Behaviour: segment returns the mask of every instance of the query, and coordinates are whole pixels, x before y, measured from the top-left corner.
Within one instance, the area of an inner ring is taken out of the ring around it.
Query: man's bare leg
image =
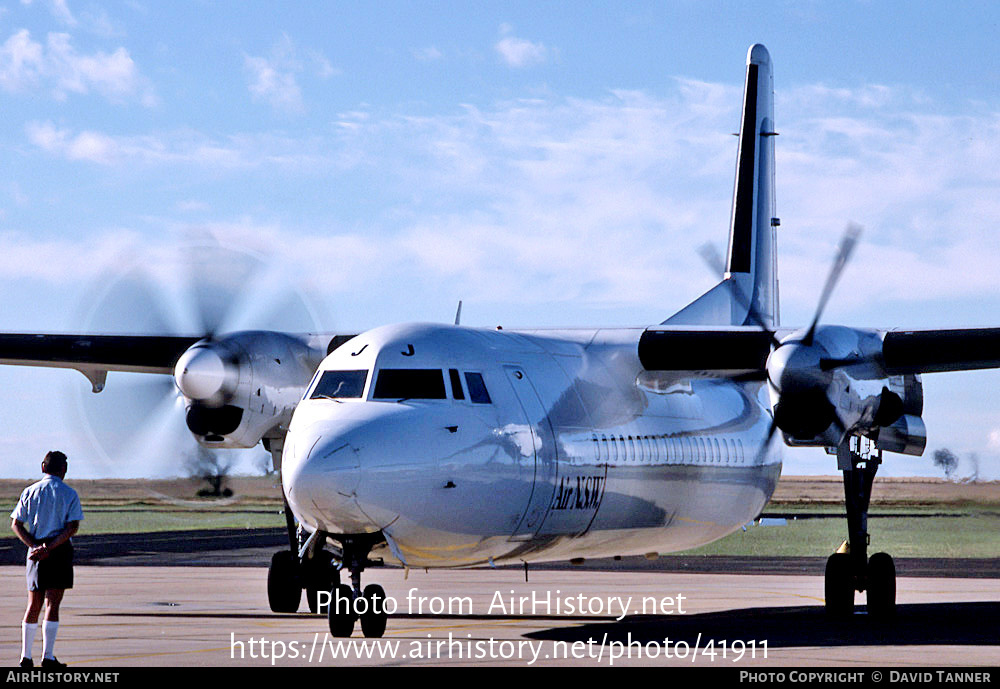
[[[65,593],[65,589],[49,589],[44,592],[44,597],[46,604],[46,608],[45,621],[54,622],[59,622],[59,607]]]
[[[54,659],[54,647],[59,619],[59,607],[64,594],[64,589],[47,589],[45,593],[46,611],[43,626],[43,659]]]
[[[23,622],[33,624],[37,623],[44,600],[45,601],[46,591],[29,591],[27,607],[23,618]]]

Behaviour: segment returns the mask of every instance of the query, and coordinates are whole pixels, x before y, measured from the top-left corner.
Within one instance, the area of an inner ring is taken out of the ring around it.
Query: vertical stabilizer
[[[665,324],[738,325],[755,323],[755,319],[748,317],[748,309],[733,293],[741,294],[752,303],[761,320],[769,327],[778,326],[778,298],[775,229],[777,222],[775,211],[774,172],[773,77],[769,53],[763,45],[755,44],[748,51],[745,85],[725,276],[723,282],[667,320]]]

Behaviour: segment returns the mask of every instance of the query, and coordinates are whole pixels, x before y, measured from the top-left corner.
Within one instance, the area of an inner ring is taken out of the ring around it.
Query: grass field
[[[233,477],[228,484],[235,494],[229,498],[198,498],[197,491],[205,487],[205,482],[187,479],[165,480],[66,480],[79,492],[85,515],[81,534],[134,533],[203,529],[284,527],[280,484],[275,477]],[[32,481],[0,480],[0,502],[13,507],[21,490]]]
[[[82,533],[96,534],[119,533],[135,533],[203,529],[284,527],[285,522],[280,505],[254,505],[249,503],[235,506],[195,508],[159,507],[136,505],[117,507],[85,507],[85,522]]]
[[[870,552],[887,551],[898,557],[1000,557],[1000,482],[960,484],[931,479],[880,479],[875,485],[869,530],[871,534]],[[157,481],[135,480],[69,481],[81,495],[86,515],[82,534],[131,533],[202,529],[284,527],[280,487],[274,477],[235,477],[229,481],[234,497],[217,499],[195,497],[202,484],[191,480]],[[843,489],[840,477],[783,477],[766,513],[791,516],[783,526],[751,526],[689,554],[769,556],[822,556],[834,551],[846,537],[846,518],[821,518],[817,515],[843,515]],[[12,507],[27,481],[1,480],[0,500]]]
[[[868,530],[871,536],[869,552],[886,551],[897,557],[1000,558],[1000,511],[993,509],[972,509],[950,512],[926,509],[912,511],[912,516],[870,517]],[[825,556],[832,552],[847,538],[846,518],[789,519],[784,526],[750,526],[707,546],[688,552],[692,554],[764,556]],[[819,510],[802,509],[803,517]]]

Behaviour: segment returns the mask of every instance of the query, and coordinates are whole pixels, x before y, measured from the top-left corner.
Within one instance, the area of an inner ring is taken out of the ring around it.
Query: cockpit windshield
[[[447,399],[442,369],[382,369],[378,372],[373,395],[373,399]]]
[[[361,398],[366,385],[368,370],[346,370],[334,371],[324,371],[310,394],[310,399],[319,399],[323,398],[330,399]]]

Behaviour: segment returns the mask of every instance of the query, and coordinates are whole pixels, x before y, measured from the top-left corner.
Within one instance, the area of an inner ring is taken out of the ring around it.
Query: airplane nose
[[[282,479],[287,499],[294,512],[311,525],[327,531],[354,533],[371,530],[370,524],[357,507],[356,493],[361,477],[360,453],[356,444],[351,442],[350,434],[323,424],[316,425],[289,435],[282,463]]]
[[[282,471],[286,496],[295,514],[308,525],[332,533],[372,533],[395,521],[403,510],[422,509],[428,498],[427,490],[444,482],[438,480],[438,455],[450,455],[472,435],[458,432],[460,427],[469,431],[454,408],[413,408],[403,404],[382,403],[339,405],[325,403],[305,405],[296,411],[286,441]]]

